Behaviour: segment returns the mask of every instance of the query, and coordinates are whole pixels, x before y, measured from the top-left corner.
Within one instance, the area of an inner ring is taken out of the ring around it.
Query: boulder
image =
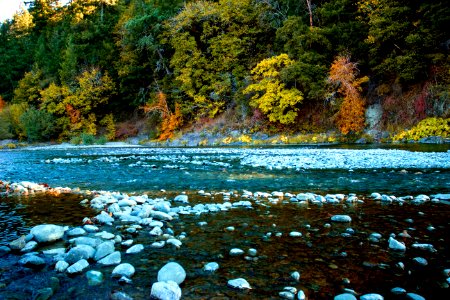
[[[154,298],[162,300],[179,300],[181,297],[182,293],[180,288],[176,282],[170,281],[166,281],[168,282],[157,282],[152,285],[151,292],[151,297]]]
[[[120,277],[125,276],[129,278],[133,276],[135,272],[135,270],[134,266],[128,263],[124,263],[115,267],[113,271],[112,272],[112,277]]]

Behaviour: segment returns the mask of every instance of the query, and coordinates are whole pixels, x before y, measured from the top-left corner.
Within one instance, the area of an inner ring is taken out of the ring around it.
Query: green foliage
[[[55,120],[53,116],[49,113],[45,111],[41,111],[34,108],[30,108],[21,115],[19,119],[21,127],[28,142],[46,141],[50,139],[54,136],[56,130],[55,125]]]
[[[450,136],[450,118],[445,119],[441,118],[428,118],[423,120],[411,129],[406,131],[401,132],[393,137],[393,141],[406,141],[410,140],[417,141],[425,137],[436,136],[440,136],[446,138]]]
[[[21,117],[29,107],[27,103],[19,103],[17,104],[13,104],[9,105],[5,108],[3,110],[0,114],[2,126],[6,127],[6,131],[5,135],[11,137],[15,138],[22,139],[26,137],[23,127],[20,120]]]
[[[72,137],[69,142],[72,144],[77,145],[93,145],[97,144],[98,145],[102,145],[106,143],[108,139],[104,136],[101,136],[97,138],[93,134],[85,133],[84,132],[79,135],[75,136]]]
[[[42,73],[38,68],[33,68],[33,70],[25,73],[24,77],[20,80],[18,86],[14,91],[14,98],[13,103],[26,103],[30,105],[37,106],[39,102],[40,98],[40,92],[42,88],[41,84],[42,78]]]
[[[280,70],[295,63],[286,54],[282,54],[277,56],[263,60],[251,71],[253,81],[257,82],[250,85],[243,91],[246,94],[253,94],[250,101],[250,105],[259,109],[268,117],[271,122],[278,122],[282,124],[288,124],[294,122],[298,112],[298,105],[303,100],[302,93],[294,87],[288,88],[280,79]]]
[[[106,136],[107,140],[114,140],[116,136],[116,128],[114,120],[114,116],[112,114],[108,114],[100,121],[100,125],[105,126],[106,128]]]
[[[233,99],[239,89],[244,86],[244,79],[248,74],[251,65],[256,63],[259,59],[265,56],[270,47],[273,30],[270,24],[261,17],[267,13],[267,6],[261,3],[256,3],[250,0],[221,0],[217,2],[203,1],[196,1],[187,4],[183,10],[166,24],[164,37],[174,50],[171,62],[176,78],[180,85],[180,89],[188,96],[190,109],[198,117],[214,117],[228,106],[233,104]]]

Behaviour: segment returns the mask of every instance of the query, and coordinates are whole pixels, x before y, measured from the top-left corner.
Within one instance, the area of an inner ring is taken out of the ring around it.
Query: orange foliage
[[[172,113],[169,108],[167,103],[166,96],[163,92],[159,91],[157,94],[157,102],[151,105],[147,104],[140,108],[147,114],[154,111],[160,111],[162,118],[161,129],[161,133],[158,139],[162,141],[172,138],[174,134],[174,131],[180,127],[182,123],[182,115],[180,107],[177,103],[175,106],[175,113]]]
[[[79,110],[75,109],[72,105],[68,104],[66,104],[66,111],[70,119],[70,123],[72,124],[76,124],[76,123],[80,122],[81,118],[81,114]]]
[[[0,95],[0,112],[5,108],[6,104],[6,103]]]
[[[361,89],[360,85],[369,80],[366,76],[358,79],[357,76],[359,72],[356,63],[351,62],[349,56],[338,56],[331,66],[330,70],[329,79],[332,83],[339,84],[338,92],[344,96],[344,99],[337,114],[336,122],[342,134],[347,134],[350,132],[360,132],[364,129],[365,121],[365,110],[364,106],[365,102],[361,95]]]

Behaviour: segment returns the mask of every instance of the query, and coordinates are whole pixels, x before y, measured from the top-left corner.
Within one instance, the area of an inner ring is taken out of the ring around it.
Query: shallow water
[[[251,209],[240,209],[197,216],[183,216],[169,223],[176,235],[186,231],[187,235],[181,248],[152,249],[147,246],[156,239],[143,232],[136,236],[125,234],[124,238],[131,238],[147,247],[141,254],[122,256],[122,262],[129,262],[137,268],[131,285],[122,285],[108,278],[113,267],[89,267],[103,272],[107,280],[100,286],[90,288],[84,275],[69,277],[55,273],[48,267],[38,272],[16,266],[17,256],[11,255],[0,259],[0,299],[32,299],[37,289],[47,286],[51,276],[60,278],[60,289],[51,299],[108,299],[113,291],[123,291],[136,299],[147,299],[158,270],[170,259],[179,262],[187,271],[187,279],[181,286],[184,299],[279,299],[278,293],[287,285],[304,290],[309,299],[330,299],[347,287],[361,294],[373,292],[382,294],[387,299],[403,299],[393,297],[389,290],[397,286],[431,299],[446,299],[449,294],[442,271],[450,266],[450,206],[445,204],[401,205],[383,205],[364,198],[372,192],[389,193],[397,196],[440,193],[450,193],[450,155],[447,148],[412,149],[416,152],[380,149],[306,148],[287,147],[280,148],[246,149],[239,148],[169,149],[136,148],[118,149],[69,149],[0,151],[0,179],[14,181],[25,180],[92,190],[109,190],[129,192],[148,192],[150,197],[157,195],[171,198],[181,191],[188,192],[191,204],[221,202],[221,195],[213,199],[197,196],[197,190],[216,191],[244,190],[269,192],[277,190],[293,193],[311,191],[324,195],[328,193],[357,193],[366,203],[355,205],[301,205],[290,203],[269,204],[262,200]],[[6,244],[36,224],[45,223],[80,225],[83,217],[98,214],[77,204],[84,198],[78,195],[63,195],[58,197],[42,196],[0,198],[0,244]],[[391,233],[399,234],[405,230],[412,236],[404,240],[408,250],[404,253],[389,251],[387,239]],[[240,277],[247,278],[253,289],[249,291],[235,291],[226,286],[227,280]],[[244,256],[232,257],[228,254],[231,248],[255,248],[258,252],[256,261],[247,261]],[[352,218],[351,224],[338,224],[329,222],[333,214],[349,214]],[[411,243],[432,243],[437,250],[437,254],[411,248]],[[215,274],[206,274],[200,269],[209,261],[217,261],[221,267]],[[369,243],[368,237],[373,231],[383,234],[380,243]],[[429,264],[423,268],[413,262],[414,257],[425,257]],[[322,162],[338,165],[342,161],[346,163],[340,168],[319,168]],[[301,273],[300,283],[293,281],[289,276],[294,270]],[[256,156],[265,164],[254,166],[245,162],[254,161]],[[299,231],[304,236],[295,238],[288,235],[292,231]],[[102,229],[116,233],[116,228],[106,226]],[[395,265],[400,262],[405,264],[404,271]],[[350,227],[355,233],[343,237]],[[235,231],[229,232],[224,229],[234,225]],[[207,226],[198,226],[199,221],[207,222]],[[350,284],[343,284],[344,277],[350,280]],[[324,228],[325,223],[330,223],[332,228]],[[269,238],[264,238],[269,231],[273,235]],[[163,188],[168,193],[158,193]],[[309,160],[311,167],[304,167]],[[389,154],[390,160],[383,161]]]

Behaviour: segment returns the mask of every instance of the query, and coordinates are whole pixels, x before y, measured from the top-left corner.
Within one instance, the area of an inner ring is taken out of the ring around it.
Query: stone
[[[100,232],[95,234],[96,237],[99,237],[103,239],[110,240],[114,239],[115,235],[111,233],[104,231]]]
[[[173,217],[167,213],[166,213],[159,211],[151,211],[151,212],[150,216],[155,219],[163,221],[169,221],[173,220]]]
[[[232,256],[239,256],[244,254],[245,253],[242,249],[236,248],[234,248],[230,250],[229,255]]]
[[[153,242],[150,246],[152,248],[156,249],[163,248],[165,245],[165,241],[161,241],[157,242]]]
[[[66,250],[65,248],[55,248],[53,249],[44,250],[43,253],[43,254],[47,256],[53,256],[64,255]]]
[[[189,203],[188,198],[188,196],[183,194],[184,195],[179,195],[174,198],[174,201],[177,202],[185,203]]]
[[[9,247],[13,250],[21,250],[25,247],[26,243],[26,238],[24,235],[9,243]]]
[[[24,246],[20,251],[24,253],[27,252],[29,252],[35,249],[38,245],[38,243],[34,241],[29,241],[29,242],[25,244],[25,248]]]
[[[295,298],[295,294],[291,292],[287,291],[281,291],[283,292],[279,292],[279,296],[283,299],[294,300]]]
[[[86,230],[85,230],[82,228],[81,228],[78,227],[68,231],[67,234],[68,237],[81,236],[86,234]]]
[[[88,245],[80,245],[70,249],[65,258],[65,261],[69,263],[69,264],[73,264],[82,259],[86,259],[87,260],[93,257],[96,251],[94,248]]]
[[[125,293],[123,292],[116,292],[111,295],[111,300],[133,300],[133,298]]]
[[[396,240],[392,237],[390,237],[389,240],[389,247],[391,250],[398,251],[406,251],[406,246],[402,243]]]
[[[55,266],[55,270],[58,272],[63,272],[69,267],[69,263],[65,262],[67,261],[58,261]]]
[[[163,232],[161,228],[157,226],[153,228],[149,233],[150,235],[155,236],[159,236],[163,234]]]
[[[5,246],[0,246],[0,257],[9,253],[12,250],[9,247]]]
[[[251,249],[248,249],[247,253],[248,255],[253,257],[257,256],[257,250],[253,248],[249,248]]]
[[[424,300],[426,299],[422,296],[414,293],[407,293],[406,295],[406,299],[417,300]]]
[[[116,266],[112,272],[112,277],[120,277],[125,276],[129,278],[130,278],[135,274],[135,270],[134,266],[128,263],[124,263],[117,266]]]
[[[37,290],[36,296],[32,299],[39,300],[46,300],[50,299],[53,295],[54,292],[53,292],[52,288],[48,287],[46,288],[44,288]]]
[[[437,252],[433,245],[429,244],[423,244],[415,243],[411,245],[411,247],[416,249],[425,250],[433,253]]]
[[[30,233],[33,234],[35,240],[39,243],[43,243],[52,242],[61,239],[64,235],[66,228],[62,226],[50,224],[44,224],[42,225],[38,225],[34,227],[30,230]]]
[[[227,284],[228,286],[233,288],[242,290],[243,289],[251,289],[251,287],[249,283],[243,278],[238,278],[236,279],[228,280]]]
[[[393,293],[395,295],[399,295],[406,294],[407,291],[404,289],[400,287],[396,287],[391,289],[391,293]]]
[[[165,265],[158,271],[158,275],[157,277],[158,281],[173,281],[177,283],[177,284],[181,284],[185,279],[186,277],[186,273],[182,266],[175,262],[170,262]]]
[[[211,272],[212,273],[219,269],[219,264],[215,262],[210,262],[206,264],[205,264],[203,268],[203,271],[207,272]]]
[[[90,233],[96,232],[100,229],[97,226],[93,225],[85,225],[84,224],[83,229],[86,231]]]
[[[297,299],[300,300],[306,300],[306,296],[303,290],[300,290],[297,295]]]
[[[100,284],[103,282],[104,278],[102,273],[98,271],[92,270],[85,273],[88,280],[88,285],[91,286],[95,286]]]
[[[98,245],[98,246],[96,251],[94,255],[94,260],[98,261],[103,258],[109,255],[115,251],[115,247],[113,242],[111,241],[106,241]]]
[[[428,261],[424,258],[420,257],[417,257],[413,258],[413,260],[417,265],[422,266],[426,266],[428,265]]]
[[[156,282],[152,285],[151,292],[151,297],[154,298],[162,300],[178,300],[181,298],[182,292],[180,288],[176,282],[170,281],[166,281],[168,282]]]
[[[170,203],[165,201],[157,203],[154,207],[154,210],[166,213],[169,213],[170,211]]]
[[[44,259],[35,255],[28,255],[19,260],[19,264],[20,264],[26,267],[37,268],[43,267],[46,264]]]
[[[109,214],[104,211],[103,210],[100,214],[95,217],[95,218],[98,222],[103,224],[112,225],[112,222],[114,222],[114,218],[109,215]]]
[[[384,297],[381,295],[373,293],[369,293],[371,294],[365,294],[359,297],[361,298],[358,299],[363,300],[384,300]]]
[[[79,237],[69,240],[69,242],[73,243],[77,246],[82,245],[87,245],[92,247],[95,248],[102,242],[101,240],[89,237],[86,237],[82,236],[84,237]]]
[[[126,254],[135,254],[140,252],[144,250],[144,246],[141,244],[137,244],[133,246],[126,250]]]
[[[290,276],[291,278],[298,282],[300,279],[300,273],[297,271],[295,271],[291,273]]]
[[[302,235],[302,233],[301,232],[293,231],[289,233],[289,236],[294,237],[301,237]]]
[[[182,244],[182,242],[177,239],[173,238],[169,239],[166,242],[166,244],[169,244],[175,246],[176,248],[180,248]]]
[[[107,266],[112,265],[116,265],[121,263],[121,253],[118,251],[116,251],[110,254],[98,261],[98,263]]]
[[[337,295],[334,297],[334,300],[357,300],[357,298],[352,294],[348,293],[345,293]]]
[[[72,274],[79,273],[83,271],[83,270],[89,266],[89,264],[86,259],[82,259],[77,262],[73,264],[67,268],[67,273]]]
[[[335,215],[331,217],[331,221],[336,222],[351,222],[352,220],[350,216],[346,215]]]

